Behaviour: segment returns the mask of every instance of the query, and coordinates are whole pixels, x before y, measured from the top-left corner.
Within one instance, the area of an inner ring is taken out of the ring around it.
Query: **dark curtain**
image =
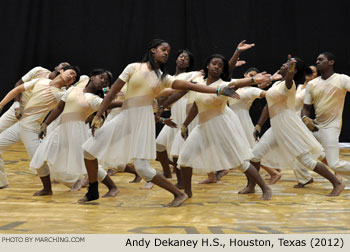
[[[83,73],[88,74],[90,70],[97,67],[110,69],[116,78],[127,64],[141,60],[149,41],[156,37],[167,39],[172,47],[172,54],[169,60],[168,69],[173,74],[175,66],[175,52],[181,48],[189,48],[195,55],[195,69],[200,69],[204,63],[207,56],[214,52],[224,54],[228,59],[242,39],[256,43],[256,48],[241,54],[241,59],[247,60],[247,64],[235,70],[234,77],[239,78],[248,67],[253,66],[271,73],[275,72],[286,59],[288,53],[302,58],[309,64],[314,64],[318,54],[324,51],[332,51],[336,56],[336,72],[350,75],[348,60],[350,55],[348,30],[350,1],[338,1],[312,0],[306,1],[288,0],[282,1],[272,0],[268,1],[250,0],[241,1],[219,0],[178,0],[174,1],[156,0],[117,0],[113,1],[103,0],[95,1],[79,0],[1,0],[0,5],[1,37],[1,99],[9,91],[20,77],[35,66],[42,66],[51,69],[63,60],[80,66]],[[350,141],[350,120],[349,101],[347,97],[344,108],[341,141]],[[253,120],[256,121],[264,103],[260,101],[254,105],[252,112]]]

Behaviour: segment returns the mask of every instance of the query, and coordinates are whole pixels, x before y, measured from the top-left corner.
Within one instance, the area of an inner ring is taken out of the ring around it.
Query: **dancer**
[[[73,84],[77,80],[79,80],[79,68],[68,65],[62,68],[59,75],[52,80],[48,79],[35,79],[20,85],[10,91],[0,103],[0,106],[4,106],[13,99],[20,93],[26,90],[32,90],[31,95],[24,107],[23,114],[20,120],[0,134],[0,154],[2,154],[8,147],[17,142],[22,141],[29,155],[30,159],[32,158],[39,144],[38,131],[40,124],[44,119],[48,112],[56,106],[63,95],[65,91],[60,90],[63,86],[68,87]],[[2,157],[0,155],[0,189],[9,184],[8,181]]]
[[[237,116],[226,106],[227,102],[227,97],[196,93],[195,97],[195,101],[181,129],[182,134],[186,140],[181,150],[178,162],[181,167],[185,192],[190,197],[192,197],[191,181],[192,171],[199,173],[211,173],[223,169],[238,168],[243,172],[252,176],[262,189],[263,193],[262,199],[269,200],[271,196],[271,190],[265,183],[255,168],[251,166],[248,160],[253,157],[241,125]],[[221,88],[229,86],[236,89],[242,87],[268,81],[270,76],[263,73],[259,74],[254,77],[237,80],[233,82],[224,82],[230,80],[229,75],[228,64],[226,60],[222,55],[214,54],[209,57],[206,63],[204,79],[200,82],[202,87],[203,85],[217,88]],[[199,123],[192,131],[187,139],[187,127],[198,113]]]
[[[150,159],[155,159],[156,154],[155,133],[155,126],[152,105],[153,100],[158,93],[163,89],[167,87],[171,87],[175,89],[192,90],[203,92],[220,94],[231,96],[235,95],[234,90],[228,87],[218,90],[212,87],[206,87],[194,84],[181,80],[176,80],[171,76],[167,75],[165,64],[167,62],[170,51],[170,46],[168,42],[164,40],[156,39],[149,44],[147,52],[142,63],[137,63],[129,64],[113,85],[108,94],[103,101],[93,121],[92,126],[97,128],[102,125],[102,120],[101,116],[115,96],[127,82],[127,90],[122,112],[112,120],[104,125],[96,134],[94,137],[90,137],[83,145],[85,161],[90,183],[88,193],[78,202],[82,203],[88,201],[99,199],[97,175],[98,160],[111,166],[115,166],[121,164],[133,163],[137,171],[146,181],[150,181],[155,184],[171,192],[174,196],[174,200],[167,205],[170,207],[180,206],[187,199],[187,195],[182,192],[162,176],[157,174],[156,170],[150,167]]]
[[[12,105],[0,118],[0,133],[14,124],[20,119],[23,113],[23,108],[31,93],[31,90],[27,90],[15,97],[15,101]],[[53,79],[58,75],[60,70],[65,66],[70,64],[66,62],[63,62],[56,66],[52,72],[49,70],[39,66],[32,69],[21,78],[15,85],[16,87],[26,82],[28,82],[34,79],[40,78]],[[0,114],[2,109],[0,106]]]
[[[335,62],[335,55],[329,52],[323,52],[318,56],[316,61],[317,69],[321,75],[308,83],[305,93],[304,104],[302,112],[303,121],[322,145],[325,151],[327,164],[332,170],[348,179],[350,178],[350,163],[343,160],[339,160],[339,139],[342,123],[342,116],[346,92],[350,90],[350,77],[346,75],[335,73],[334,68]],[[314,121],[310,119],[310,113],[313,105],[316,117]]]
[[[268,152],[271,147],[278,146],[286,163],[291,165],[295,158],[309,169],[314,171],[328,180],[332,183],[333,189],[328,196],[338,196],[345,186],[329,171],[325,165],[315,160],[312,155],[322,153],[322,147],[307,129],[295,112],[295,93],[296,89],[294,81],[300,83],[300,79],[304,77],[307,67],[301,59],[294,59],[289,55],[287,62],[282,65],[279,72],[283,77],[282,81],[276,82],[268,91],[266,96],[271,125],[271,131],[265,133],[260,141],[254,147],[253,151],[254,157],[251,162],[259,171],[260,165],[260,161],[264,154]],[[255,184],[248,175],[248,184],[246,188],[242,190],[242,193],[254,193]]]
[[[172,177],[169,165],[169,160],[168,153],[170,153],[172,144],[177,131],[180,130],[176,127],[172,127],[165,125],[164,126],[157,137],[156,142],[157,158],[161,164],[166,178],[170,178]],[[186,116],[186,107],[188,95],[186,95],[187,91],[182,91],[171,95],[168,100],[160,104],[158,111],[155,118],[161,121],[164,120],[160,117],[165,108],[172,104],[171,111],[171,115],[170,119],[177,125],[181,124],[184,120]],[[190,81],[202,73],[199,72],[188,72],[191,70],[194,63],[194,58],[191,52],[185,49],[182,49],[177,52],[176,63],[176,71],[174,75],[175,79]]]
[[[175,121],[178,124],[184,121],[194,101],[194,92],[183,91],[172,95],[166,100],[162,103],[158,112],[156,116],[160,116],[164,109],[172,104],[179,104],[175,106],[179,112],[175,114],[180,114],[183,116],[181,119],[177,117]],[[172,145],[168,144],[167,149],[173,164],[177,179],[176,187],[183,189],[183,186],[181,172],[177,167],[177,161],[180,150],[184,142],[184,141],[178,128],[172,130],[175,134],[171,138],[171,144]],[[242,40],[237,46],[229,62],[229,69],[231,73],[235,67],[240,66],[246,63],[245,61],[238,61],[240,53],[249,49],[255,46],[255,44],[247,44],[246,40]],[[165,151],[161,152],[157,152],[157,156],[161,161],[162,166],[164,171],[170,171],[169,163],[166,159]],[[189,131],[190,131],[196,126],[198,122],[197,118],[192,121],[188,127]],[[193,79],[195,76],[190,74],[194,73],[192,72],[188,74],[182,74],[178,76],[187,76]],[[204,71],[202,70],[197,72],[197,77],[202,76]],[[162,147],[158,147],[159,141],[157,141],[157,149]],[[190,60],[191,65],[194,60]],[[187,99],[187,104],[184,103]],[[179,102],[176,101],[181,100],[181,103]],[[182,108],[180,109],[180,103]],[[182,97],[185,95],[184,99]]]
[[[312,80],[316,78],[318,75],[317,71],[316,66],[312,65],[308,67],[313,71],[311,72],[306,74],[304,83],[297,86],[295,101],[295,109],[298,116],[301,116],[301,112],[304,104],[305,91],[308,83]],[[304,166],[297,160],[295,160],[293,166],[293,171],[295,175],[297,180],[297,184],[292,187],[296,188],[302,188],[309,184],[313,183],[313,179],[308,169]],[[321,157],[324,157],[324,154],[322,154]]]
[[[254,126],[251,118],[249,112],[251,106],[255,99],[259,98],[264,98],[267,92],[261,89],[267,87],[268,84],[262,86],[256,87],[251,87],[251,86],[238,89],[237,92],[241,98],[239,99],[234,99],[228,98],[229,106],[236,114],[239,118],[249,143],[252,150],[256,142],[252,133],[254,130]],[[279,172],[274,168],[275,161],[271,154],[263,158],[262,163],[264,164],[260,165],[269,173],[270,177],[268,183],[273,184],[277,182],[281,176]],[[259,69],[252,67],[247,69],[244,75],[245,78],[252,77],[259,73]],[[217,180],[220,180],[222,176],[226,175],[229,172],[226,170],[221,170],[216,175]],[[276,72],[270,79],[271,82],[279,80],[283,77]]]
[[[37,149],[30,165],[31,169],[38,173],[43,184],[43,189],[35,194],[40,195],[51,195],[52,193],[50,177],[55,180],[61,182],[73,190],[79,190],[81,184],[79,178],[86,173],[83,155],[82,145],[89,137],[88,129],[85,124],[85,119],[91,114],[98,110],[98,108],[102,101],[103,94],[102,89],[112,82],[112,74],[108,71],[101,69],[96,69],[91,72],[89,80],[74,87],[69,89],[62,98],[60,102],[41,125],[39,136],[42,139],[46,134],[46,129],[58,116],[62,114],[59,126],[44,139]],[[103,169],[99,168],[98,174],[99,180],[107,186],[109,190],[103,197],[111,197],[116,195],[119,191],[114,183]],[[122,106],[122,102],[114,101],[109,108]]]

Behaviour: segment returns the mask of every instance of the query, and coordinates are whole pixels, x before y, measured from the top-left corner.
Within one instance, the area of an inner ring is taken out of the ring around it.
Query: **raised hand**
[[[260,73],[259,73],[253,77],[255,82],[257,83],[261,83],[270,82],[270,80],[271,74],[267,74],[266,72],[262,72]]]
[[[295,58],[292,58],[292,57],[289,53],[287,63],[288,68],[288,72],[293,73],[291,72],[295,73],[295,67],[297,62]]]
[[[271,80],[273,81],[277,81],[282,79],[283,77],[279,72],[279,70],[278,70],[271,76]]]
[[[248,44],[247,45],[246,40],[241,41],[238,45],[237,48],[238,51],[245,51],[255,46],[255,44],[254,43],[250,44]]]
[[[235,65],[235,67],[238,67],[243,65],[246,64],[246,61],[242,60],[238,60]]]

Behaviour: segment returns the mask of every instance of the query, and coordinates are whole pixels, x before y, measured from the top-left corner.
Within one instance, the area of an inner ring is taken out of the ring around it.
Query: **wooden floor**
[[[54,196],[32,197],[33,193],[41,188],[39,178],[28,172],[29,160],[22,144],[16,144],[3,155],[10,183],[10,188],[0,190],[0,234],[64,233],[111,233],[115,234],[128,233],[176,233],[180,234],[191,233],[219,234],[228,233],[242,234],[249,233],[257,234],[268,233],[292,233],[296,234],[305,233],[350,233],[350,181],[345,181],[347,187],[339,197],[330,198],[325,196],[331,189],[331,184],[316,176],[315,183],[303,189],[294,189],[295,180],[291,171],[284,171],[282,178],[278,183],[272,186],[273,192],[273,198],[269,201],[260,200],[261,192],[251,195],[242,195],[236,194],[245,184],[245,177],[238,172],[231,172],[217,184],[203,185],[197,183],[205,177],[201,176],[194,176],[194,197],[187,201],[181,208],[166,208],[162,205],[171,201],[171,194],[155,186],[152,190],[143,190],[139,189],[143,182],[136,184],[127,183],[134,177],[127,174],[118,174],[112,177],[120,189],[120,194],[116,198],[100,199],[91,205],[77,205],[77,200],[85,194],[86,189],[76,192],[71,192],[61,184],[53,184]],[[346,160],[350,160],[350,151],[343,151],[340,156]],[[106,192],[106,188],[100,184],[100,193]],[[160,164],[151,162],[153,167],[160,169]]]

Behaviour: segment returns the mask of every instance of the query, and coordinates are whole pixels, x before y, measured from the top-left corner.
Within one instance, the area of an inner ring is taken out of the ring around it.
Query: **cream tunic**
[[[236,92],[240,95],[240,99],[236,99],[230,98],[228,99],[229,103],[229,107],[236,113],[240,120],[243,127],[243,129],[249,142],[251,148],[253,148],[255,141],[253,134],[254,130],[255,129],[250,116],[249,111],[250,108],[255,99],[259,98],[263,90],[260,89],[255,87],[245,87],[243,88],[239,88]]]
[[[91,114],[97,111],[102,101],[100,97],[90,93],[84,93],[82,86],[70,88],[62,98],[65,103],[60,124],[47,136],[39,146],[30,164],[31,168],[35,170],[38,169],[46,162],[50,169],[50,174],[51,178],[64,182],[70,183],[74,183],[81,175],[86,174],[86,170],[84,162],[82,144],[89,138],[89,130],[85,123],[85,119]]]
[[[309,105],[313,104],[315,109],[316,118],[315,120],[316,124],[323,128],[335,127],[340,130],[342,123],[342,116],[346,92],[350,90],[350,77],[346,75],[342,74],[335,73],[331,76],[325,80],[320,76],[309,82],[306,88],[304,103]]]
[[[172,76],[167,75],[163,80],[159,79],[154,71],[149,70],[146,63],[134,63],[127,66],[119,77],[122,81],[127,82],[127,88],[121,113],[110,121],[104,124],[94,137],[90,137],[84,144],[82,148],[98,159],[104,166],[111,167],[117,167],[122,164],[130,163],[137,159],[155,159],[156,155],[155,130],[155,123],[152,105],[153,99],[165,88],[170,88],[174,80]]]
[[[312,154],[319,154],[323,150],[321,146],[312,134],[306,127],[299,116],[295,113],[295,96],[296,90],[294,82],[290,89],[286,88],[285,81],[278,81],[267,92],[266,97],[268,105],[272,132],[275,139],[285,159],[285,163],[291,164],[296,157],[309,152]]]
[[[217,96],[214,94],[209,94],[195,93],[195,101],[198,108],[198,112],[199,124],[191,131],[180,152],[178,163],[182,166],[192,167],[195,173],[207,173],[225,169],[237,168],[243,165],[246,160],[250,160],[252,157],[248,142],[243,131],[241,124],[238,118],[227,106],[227,96]],[[220,79],[209,86],[213,87],[222,87],[228,84]]]
[[[171,119],[177,124],[177,128],[172,128],[166,125],[162,129],[159,134],[156,141],[157,146],[161,146],[167,150],[168,155],[170,155],[172,146],[177,132],[178,132],[181,127],[181,125],[186,118],[186,108],[188,97],[188,93],[174,103],[171,108]],[[195,71],[197,72],[193,72],[183,73],[173,77],[176,79],[188,81],[192,80],[196,77],[202,73]]]
[[[50,110],[51,110],[56,106],[63,95],[65,91],[53,86],[49,85],[52,80],[46,79],[41,79],[33,86],[32,93],[24,108],[22,119],[20,121],[21,126],[25,128],[30,129],[38,130],[40,124],[44,119]]]

